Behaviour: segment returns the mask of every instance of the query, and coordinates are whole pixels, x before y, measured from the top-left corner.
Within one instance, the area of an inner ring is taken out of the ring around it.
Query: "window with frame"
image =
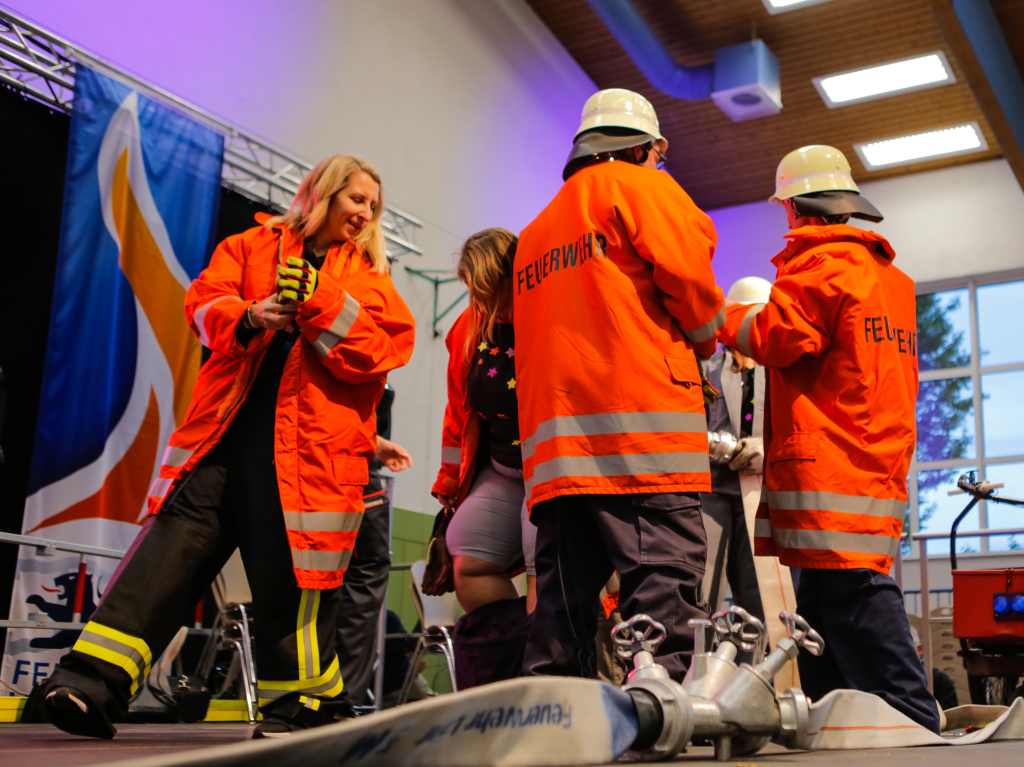
[[[968,501],[967,495],[948,496],[961,474],[974,469],[985,480],[1006,483],[1000,493],[1020,499],[1024,493],[1024,272],[919,286],[917,300],[920,382],[917,406],[918,442],[910,468],[908,518],[912,532],[947,532]],[[958,530],[965,532],[984,529],[1024,528],[1024,513],[1012,506],[980,502],[961,523]],[[957,539],[957,553],[995,554],[1024,550],[1024,535]],[[928,555],[949,554],[949,540],[928,541]],[[911,554],[911,546],[904,544],[904,555]]]

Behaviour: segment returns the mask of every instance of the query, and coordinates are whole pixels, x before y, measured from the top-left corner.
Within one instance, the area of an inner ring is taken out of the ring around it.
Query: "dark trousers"
[[[733,603],[764,622],[765,617],[760,595],[751,545],[741,496],[722,493],[700,493],[701,506],[708,538],[708,553],[707,570],[704,582],[704,590],[711,612],[719,610],[723,600],[726,581],[732,593]]]
[[[825,639],[825,652],[818,658],[802,651],[797,659],[803,691],[813,700],[818,700],[834,689],[855,689],[878,695],[890,705],[916,722],[935,732],[939,732],[939,715],[935,700],[927,688],[927,679],[912,638],[902,593],[891,577],[868,569],[830,570],[802,568],[797,594],[797,610]]]
[[[364,705],[367,691],[372,685],[376,648],[378,624],[387,589],[391,561],[389,547],[390,508],[387,495],[381,492],[364,497],[366,510],[357,535],[354,553],[339,591],[341,604],[338,613],[336,649],[345,686],[344,698],[351,705]]]
[[[597,677],[595,643],[600,591],[616,569],[620,579],[620,610],[624,620],[643,612],[665,625],[667,636],[655,655],[673,678],[682,681],[693,652],[693,630],[686,625],[689,619],[708,616],[700,604],[706,552],[706,538],[697,494],[617,495],[565,495],[535,505],[531,516],[537,527],[537,605],[523,665],[523,674]]]
[[[334,648],[338,606],[337,589],[318,591],[297,588],[276,480],[272,440],[253,443],[247,429],[234,426],[176,489],[160,514],[149,518],[120,565],[83,634],[49,679],[47,690],[60,686],[77,687],[105,709],[113,721],[122,718],[132,695],[180,627],[189,624],[197,603],[235,549],[239,548],[253,597],[252,613],[261,704],[267,705],[291,692],[332,700],[342,689]]]

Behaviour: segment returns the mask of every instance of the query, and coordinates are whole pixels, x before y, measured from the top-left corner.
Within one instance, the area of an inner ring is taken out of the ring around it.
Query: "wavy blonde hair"
[[[327,219],[329,207],[334,195],[346,188],[354,174],[359,171],[366,172],[379,186],[378,203],[370,221],[354,239],[355,244],[362,248],[364,256],[377,272],[382,273],[388,270],[385,241],[379,220],[385,207],[381,179],[376,170],[362,159],[353,156],[335,155],[324,160],[314,167],[304,178],[287,213],[270,219],[266,223],[267,228],[283,223],[303,239],[313,236],[323,227]]]
[[[500,321],[512,321],[513,308],[512,273],[518,237],[507,230],[502,228],[490,228],[472,235],[463,245],[457,267],[457,276],[468,288],[473,333],[469,337],[466,352],[468,357],[480,339],[493,342],[493,332],[495,324]]]

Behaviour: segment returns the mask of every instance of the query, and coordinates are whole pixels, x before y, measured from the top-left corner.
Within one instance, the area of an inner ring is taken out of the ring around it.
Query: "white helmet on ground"
[[[767,303],[770,299],[772,284],[767,280],[760,277],[753,276],[740,279],[733,283],[728,292],[727,298],[737,303],[747,305],[763,303]]]

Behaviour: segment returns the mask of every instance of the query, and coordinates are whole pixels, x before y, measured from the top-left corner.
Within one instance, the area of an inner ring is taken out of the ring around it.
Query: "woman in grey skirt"
[[[445,538],[454,560],[455,590],[460,603],[467,614],[500,600],[515,600],[518,595],[507,570],[522,556],[525,560],[528,584],[527,611],[532,612],[535,596],[534,552],[537,529],[530,523],[526,507],[518,423],[515,372],[515,347],[512,319],[512,266],[517,238],[509,231],[494,227],[471,236],[463,246],[457,272],[468,288],[470,306],[456,321],[446,339],[450,357],[448,372],[449,400],[445,416],[442,446],[442,466],[431,492],[453,515]]]

